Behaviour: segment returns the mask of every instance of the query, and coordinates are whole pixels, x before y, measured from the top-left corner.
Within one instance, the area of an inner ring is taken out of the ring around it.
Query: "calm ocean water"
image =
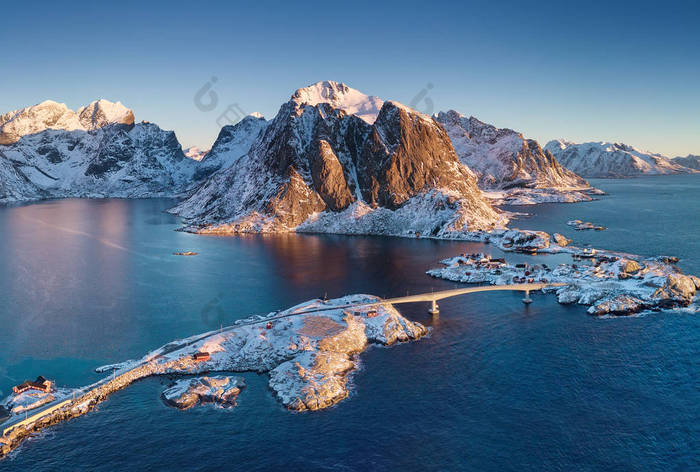
[[[558,305],[552,296],[535,295],[535,304],[524,307],[519,294],[483,293],[442,302],[440,319],[432,321],[424,306],[407,306],[402,313],[433,328],[431,338],[390,348],[372,348],[362,355],[361,370],[354,375],[351,397],[327,411],[299,414],[285,411],[273,397],[264,375],[243,374],[248,384],[234,410],[199,408],[184,412],[165,407],[158,396],[169,379],[149,378],[113,395],[92,413],[45,431],[0,463],[0,470],[379,470],[699,470],[700,464],[700,314],[669,312],[634,318],[599,320],[586,316],[584,307]],[[205,237],[176,232],[179,220],[161,212],[172,203],[166,200],[64,200],[0,209],[0,392],[6,396],[15,382],[42,374],[66,386],[84,385],[100,377],[91,370],[98,365],[136,357],[171,340],[226,325],[249,314],[281,308],[327,293],[329,297],[360,292],[393,296],[455,286],[423,275],[443,257],[484,248],[478,244],[385,238],[294,235],[268,237]],[[647,255],[670,254],[681,257],[684,271],[700,273],[697,216],[700,212],[700,177],[676,176],[627,180],[597,180],[592,183],[610,194],[595,202],[518,208],[536,215],[516,221],[515,226],[561,232],[581,243]],[[609,227],[605,232],[575,232],[564,223],[578,217]],[[180,249],[200,252],[196,257],[171,256]],[[562,256],[547,256],[554,263]]]

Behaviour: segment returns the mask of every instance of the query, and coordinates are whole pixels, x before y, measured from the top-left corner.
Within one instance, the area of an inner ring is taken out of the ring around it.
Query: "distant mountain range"
[[[696,170],[700,171],[700,156],[696,155],[690,155],[690,154],[684,157],[676,157],[672,159],[672,162],[687,168]]]
[[[591,178],[627,177],[648,175],[693,173],[697,170],[698,160],[697,156],[689,156],[685,158],[671,158],[658,154],[640,150],[626,144],[603,142],[592,142],[577,144],[563,140],[554,140],[546,144],[545,149],[553,154],[562,165],[582,176]]]
[[[145,122],[134,124],[134,113],[120,104],[99,99],[76,112],[59,103],[48,101],[0,116],[0,183],[0,201],[10,201],[62,197],[135,197],[172,196],[184,191],[192,183],[196,162],[186,158],[174,133],[160,129],[157,125]]]
[[[325,81],[297,90],[270,121],[255,113],[235,124],[222,128],[210,151],[193,148],[183,150],[175,134],[146,121],[135,123],[133,111],[120,104],[101,99],[74,111],[53,100],[0,115],[0,202],[69,197],[179,197],[183,199],[171,211],[186,218],[190,231],[222,233],[296,231],[453,237],[460,232],[504,226],[508,219],[493,204],[506,203],[525,204],[545,202],[589,200],[596,191],[581,177],[626,176],[653,173],[696,172],[700,167],[698,155],[670,159],[619,144],[552,141],[545,147],[515,131],[493,126],[451,110],[428,116],[399,103],[364,94],[339,82]]]
[[[247,117],[236,125],[223,127],[217,145],[209,153],[190,149],[186,157],[174,132],[163,130],[153,123],[146,122],[134,123],[134,112],[119,103],[99,100],[75,111],[68,109],[66,105],[51,101],[0,115],[0,202],[5,202],[67,197],[121,197],[126,198],[149,197],[171,197],[181,195],[221,168],[229,165],[248,150],[258,131],[264,126],[265,120],[258,117]]]
[[[436,114],[436,119],[446,129],[461,162],[470,168],[478,178],[480,188],[491,192],[504,190],[506,201],[514,203],[572,202],[590,200],[589,193],[596,193],[584,179],[560,165],[551,153],[542,149],[537,141],[524,138],[522,134],[506,128],[499,128],[482,122],[474,117],[467,117],[453,110]]]

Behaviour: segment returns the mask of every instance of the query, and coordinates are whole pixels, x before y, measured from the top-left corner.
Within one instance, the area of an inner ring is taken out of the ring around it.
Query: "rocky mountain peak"
[[[38,133],[46,129],[57,129],[70,130],[83,129],[77,115],[64,104],[49,100],[47,100],[36,105],[8,112],[0,116],[0,144],[10,144],[15,142],[25,135]]]
[[[333,108],[342,110],[348,114],[357,116],[370,124],[374,123],[384,101],[379,98],[374,96],[369,96],[342,83],[331,81],[321,81],[306,87],[298,89],[292,96],[291,100],[301,106],[307,105],[314,106],[323,103],[327,103]]]
[[[92,130],[116,123],[131,125],[134,123],[134,115],[132,110],[127,108],[120,102],[115,103],[104,99],[100,99],[90,103],[89,105],[79,108],[77,112],[81,125],[87,130]]]
[[[478,177],[482,187],[489,189],[530,188],[579,190],[589,188],[587,182],[572,172],[562,167],[552,155],[541,148],[537,141],[524,138],[521,133],[507,128],[500,128],[483,122],[472,116],[468,117],[453,110],[436,114],[436,120],[444,126],[462,163],[469,167]]]
[[[207,154],[210,150],[203,150],[196,146],[193,146],[188,148],[183,148],[183,152],[186,158],[191,159],[197,161],[201,161]]]
[[[684,157],[676,157],[672,159],[672,163],[673,162],[687,168],[695,170],[700,172],[700,155],[695,155],[689,154]]]
[[[490,228],[504,220],[484,198],[469,170],[461,164],[443,127],[432,118],[397,102],[376,100],[343,84],[335,82],[321,82],[297,91],[260,133],[248,152],[234,165],[215,173],[190,197],[172,210],[206,232],[330,231],[328,225],[333,226],[332,232],[351,232],[412,235],[426,233],[434,236],[461,230]],[[361,115],[369,110],[373,113],[371,119]],[[230,137],[220,136],[223,145]]]
[[[130,125],[134,123],[133,112],[118,102],[114,103],[106,100],[98,100],[85,107],[79,108],[77,112],[70,109],[63,103],[59,103],[51,100],[47,100],[35,105],[16,110],[0,115],[0,144],[6,145],[14,143],[24,136],[39,133],[47,129],[71,131],[77,130],[86,131],[94,130],[108,125],[117,123]]]

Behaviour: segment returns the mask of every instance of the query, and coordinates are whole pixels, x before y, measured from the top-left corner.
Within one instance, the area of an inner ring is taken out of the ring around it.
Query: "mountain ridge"
[[[280,109],[238,164],[216,174],[202,184],[190,197],[173,208],[172,212],[187,218],[192,231],[222,233],[291,231],[297,230],[327,232],[329,220],[347,219],[343,232],[353,232],[361,217],[364,227],[374,231],[382,226],[382,221],[393,219],[390,231],[409,234],[426,232],[444,234],[469,228],[481,229],[499,224],[504,219],[484,198],[467,168],[460,163],[442,126],[431,118],[394,101],[384,101],[374,121],[347,111],[354,110],[363,115],[369,108],[354,100],[350,109],[344,101],[320,100],[314,104],[298,91]],[[328,93],[353,90],[343,84],[320,82],[300,90],[332,89]],[[413,216],[425,222],[419,225],[412,224],[409,218],[393,218],[398,213],[411,205],[415,206]],[[448,215],[437,212],[436,208],[445,210]],[[374,105],[377,100],[362,99]],[[337,224],[331,232],[339,232]]]
[[[546,144],[545,149],[552,153],[565,167],[585,177],[598,178],[632,177],[632,176],[689,173],[695,173],[693,169],[684,166],[661,154],[644,151],[623,143],[614,143],[603,141],[597,142],[575,143],[564,140],[552,140]]]

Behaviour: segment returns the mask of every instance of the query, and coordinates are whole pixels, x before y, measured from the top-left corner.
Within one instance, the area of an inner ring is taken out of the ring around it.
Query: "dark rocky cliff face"
[[[310,153],[310,168],[312,177],[313,187],[330,210],[338,211],[346,208],[354,199],[347,182],[342,166],[331,145],[327,140],[316,140],[312,146]]]
[[[393,102],[386,102],[382,108],[372,131],[360,154],[360,180],[363,199],[373,206],[380,206],[395,209],[421,191],[434,188],[443,188],[453,190],[463,196],[479,196],[475,181],[465,167],[459,165],[459,160],[444,129],[427,117]]]
[[[291,231],[316,213],[340,213],[354,205],[363,205],[369,208],[365,212],[375,209],[398,210],[415,197],[435,190],[450,201],[462,224],[469,222],[474,229],[483,223],[492,224],[500,218],[483,198],[470,171],[460,163],[446,132],[435,120],[395,102],[385,102],[373,124],[326,103],[309,104],[296,102],[293,96],[267,126],[250,149],[235,165],[212,176],[187,199],[172,210],[188,219],[201,230],[218,232],[273,231]],[[465,214],[472,211],[478,214],[478,224]]]

